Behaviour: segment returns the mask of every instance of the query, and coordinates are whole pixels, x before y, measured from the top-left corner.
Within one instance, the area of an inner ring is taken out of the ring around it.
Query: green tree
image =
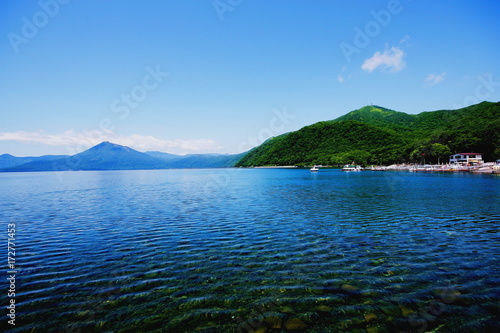
[[[438,143],[433,143],[430,148],[429,151],[430,155],[433,159],[437,160],[438,163],[441,163],[451,155],[451,151],[449,147],[446,145]]]

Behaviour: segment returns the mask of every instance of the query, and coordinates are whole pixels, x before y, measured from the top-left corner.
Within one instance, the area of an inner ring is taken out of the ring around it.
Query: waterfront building
[[[482,154],[480,153],[459,153],[450,156],[450,164],[463,164],[461,163],[470,164],[479,164],[483,163]]]

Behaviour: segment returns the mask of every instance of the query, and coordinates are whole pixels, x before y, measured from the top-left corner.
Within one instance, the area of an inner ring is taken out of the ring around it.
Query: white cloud
[[[104,137],[104,133],[100,131],[91,131],[76,133],[71,130],[58,134],[49,134],[42,131],[34,132],[16,131],[18,132],[6,132],[0,133],[0,141],[13,141],[31,144],[41,144],[53,146],[71,146],[94,143],[96,144],[100,143],[99,139]]]
[[[404,55],[404,51],[396,47],[392,47],[382,53],[378,51],[370,58],[366,59],[363,64],[361,68],[366,71],[371,72],[380,67],[384,69],[387,69],[391,72],[399,72],[405,67],[405,63],[403,59]]]
[[[424,82],[428,84],[430,86],[436,85],[437,84],[444,80],[444,76],[446,75],[446,72],[443,72],[439,74],[430,74],[425,78]]]
[[[134,134],[130,136],[120,136],[110,139],[115,143],[123,145],[142,151],[154,150],[165,151],[172,151],[173,149],[194,152],[214,150],[219,150],[223,148],[213,140],[209,139],[185,139],[165,140],[156,138],[152,136],[147,136]]]
[[[73,153],[85,150],[104,141],[108,141],[142,151],[155,150],[167,152],[202,152],[213,151],[222,149],[222,147],[213,140],[209,139],[186,139],[164,140],[151,136],[135,134],[127,136],[118,135],[111,132],[103,132],[98,130],[79,132],[75,132],[71,130],[56,134],[50,134],[42,131],[34,132],[16,131],[18,132],[6,132],[0,133],[0,141],[14,141],[29,144],[40,144],[52,146],[63,146]]]

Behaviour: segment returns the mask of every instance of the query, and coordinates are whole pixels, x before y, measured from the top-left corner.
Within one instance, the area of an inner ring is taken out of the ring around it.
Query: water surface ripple
[[[0,219],[5,224],[15,222],[17,229],[16,327],[11,332],[428,332],[491,332],[498,329],[500,310],[500,177],[492,175],[416,174],[400,172],[373,172],[349,173],[327,169],[312,175],[308,170],[240,169],[214,169],[210,170],[186,170],[20,173],[0,173]],[[3,305],[9,301],[4,294]]]

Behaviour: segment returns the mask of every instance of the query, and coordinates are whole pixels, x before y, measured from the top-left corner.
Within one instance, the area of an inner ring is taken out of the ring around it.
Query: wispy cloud
[[[142,151],[152,150],[167,151],[172,151],[172,149],[180,149],[184,151],[196,152],[205,151],[213,151],[222,149],[222,147],[213,140],[209,139],[187,139],[165,140],[156,138],[152,136],[147,136],[135,134],[129,136],[120,136],[111,140],[115,143],[123,145]]]
[[[345,73],[347,70],[347,68],[348,67],[344,66],[341,71],[338,75],[337,78],[338,82],[343,83],[346,81],[346,80],[351,78],[351,76],[350,74],[346,76]]]
[[[411,46],[411,42],[410,41],[411,39],[409,35],[405,35],[399,42],[400,45],[404,44],[404,46]]]
[[[427,85],[432,86],[433,86],[443,81],[446,74],[446,72],[443,72],[439,74],[430,74],[426,77],[424,81]]]
[[[403,59],[404,55],[405,55],[404,51],[397,47],[393,47],[382,52],[377,51],[371,58],[366,59],[361,67],[364,70],[371,72],[375,70],[380,67],[385,70],[389,70],[391,72],[399,72],[405,67],[405,63]]]
[[[110,141],[114,143],[127,146],[141,151],[156,150],[167,152],[175,151],[192,152],[203,152],[219,150],[223,148],[213,140],[209,139],[183,139],[167,140],[161,139],[151,136],[136,134],[126,136],[118,135],[112,132],[104,132],[96,130],[90,131],[77,132],[69,130],[62,133],[54,134],[46,133],[42,131],[34,132],[16,131],[18,132],[6,132],[0,133],[0,141],[13,141],[30,144],[40,144],[52,146],[75,147],[80,147],[86,149],[98,144],[103,141]]]

